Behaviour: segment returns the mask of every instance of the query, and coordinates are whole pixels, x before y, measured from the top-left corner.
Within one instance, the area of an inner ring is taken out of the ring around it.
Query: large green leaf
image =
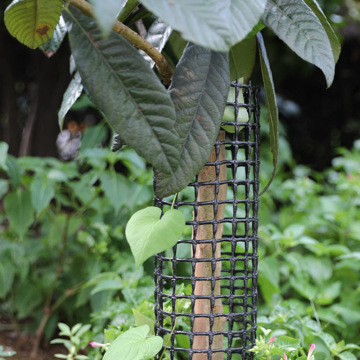
[[[320,21],[307,4],[302,0],[268,0],[267,6],[262,18],[265,25],[269,28],[295,52],[299,56],[303,59],[319,67],[323,71],[328,87],[333,81],[335,70],[335,61],[331,45],[327,34],[323,26]]]
[[[126,0],[90,0],[94,7],[94,12],[100,28],[104,35],[108,35],[109,34],[114,23],[116,19]]]
[[[338,60],[340,55],[341,50],[341,46],[339,42],[338,38],[333,29],[329,23],[325,15],[316,0],[304,0],[305,2],[311,9],[318,18],[320,21],[328,36],[332,48],[335,64]]]
[[[170,175],[165,174],[156,169],[155,184],[155,192],[158,197],[164,197],[177,192],[185,187],[208,160],[219,132],[229,90],[230,84],[228,57],[227,54],[212,51],[190,43],[186,48],[174,74],[170,89],[170,93],[175,105],[177,118],[176,129],[181,142],[182,150],[179,165],[174,174]]]
[[[31,192],[31,198],[33,206],[38,214],[48,206],[51,200],[55,194],[55,182],[44,175],[41,175],[36,177],[30,186]]]
[[[142,0],[141,2],[151,11],[167,23],[175,30],[179,31],[185,39],[202,46],[218,51],[228,51],[231,46],[244,39],[258,22],[265,8],[267,0],[254,0],[250,1],[238,0],[219,1],[217,0],[194,0],[190,1],[178,0],[169,1],[167,0]]]
[[[147,259],[153,255],[161,252],[174,246],[180,238],[185,226],[185,219],[182,213],[178,210],[173,209],[166,212],[160,220],[161,210],[156,207],[148,207],[135,213],[130,219],[126,227],[126,237],[135,259],[136,266],[138,267]]]
[[[105,172],[100,175],[100,179],[102,187],[106,195],[112,204],[116,211],[120,211],[119,210],[126,200],[128,195],[128,185],[125,177],[119,174],[113,170]]]
[[[256,37],[258,43],[260,59],[261,70],[266,98],[266,102],[268,111],[268,117],[270,132],[270,145],[271,151],[273,155],[273,172],[271,177],[268,183],[263,190],[260,195],[264,193],[267,190],[275,176],[277,167],[279,146],[278,112],[275,90],[272,74],[266,51],[265,45],[261,33],[258,33]]]
[[[241,78],[246,79],[250,79],[255,64],[256,56],[256,41],[255,36],[245,39],[231,48],[229,55],[230,72],[230,76],[231,82]]]
[[[8,31],[22,43],[30,48],[34,49],[47,42],[52,36],[61,14],[63,4],[63,0],[15,0],[5,9],[4,20]]]
[[[103,360],[146,360],[152,358],[161,350],[163,343],[163,339],[158,336],[154,336],[147,338],[150,329],[148,325],[144,325],[139,327],[130,329],[123,333],[114,341],[112,343],[104,355]]]
[[[104,114],[114,129],[121,137],[124,142],[132,147],[151,164],[162,171],[169,174],[176,169],[180,155],[180,144],[174,129],[175,121],[175,111],[170,96],[152,70],[134,47],[126,40],[112,31],[108,38],[104,39],[97,27],[96,22],[82,15],[77,9],[71,7],[64,15],[69,31],[69,37],[73,55],[85,89],[92,100]]]
[[[14,192],[7,194],[4,200],[5,211],[7,216],[9,219],[11,228],[18,234],[22,236],[25,234],[28,228],[32,223],[34,219],[34,211],[31,200],[30,191],[22,191],[19,187]]]

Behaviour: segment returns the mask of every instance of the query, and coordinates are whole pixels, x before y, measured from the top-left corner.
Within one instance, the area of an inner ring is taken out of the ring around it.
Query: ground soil
[[[34,336],[22,333],[18,331],[13,330],[9,331],[0,330],[0,345],[11,348],[12,350],[16,351],[16,355],[9,358],[9,360],[30,360],[30,354],[34,340]],[[65,353],[63,347],[58,345],[53,345],[42,343],[37,356],[36,360],[55,360],[54,354],[59,353]]]

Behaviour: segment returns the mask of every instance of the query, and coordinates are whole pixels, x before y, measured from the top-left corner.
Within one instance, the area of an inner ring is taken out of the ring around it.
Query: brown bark
[[[194,321],[193,332],[223,331],[225,326],[226,317],[215,317],[212,329],[210,329],[210,319],[198,317]],[[223,313],[223,307],[221,299],[216,299],[213,310],[209,299],[196,299],[194,310],[195,314],[216,314]],[[221,243],[217,242],[215,254],[213,254],[213,245],[210,243],[197,243],[196,246],[195,258],[200,259],[213,258],[221,258]],[[225,204],[220,204],[216,214],[214,214],[214,205],[207,205],[199,206],[197,217],[197,221],[202,221],[213,220],[215,215],[217,220],[223,219]],[[211,281],[200,281],[196,281],[194,294],[200,296],[221,295],[221,288],[220,280],[215,282],[215,286],[212,293]],[[207,185],[199,187],[197,202],[213,201],[215,198],[215,185]],[[210,277],[213,275],[212,268],[212,262],[198,262],[195,267],[195,277]],[[213,239],[214,228],[212,224],[208,225],[199,225],[197,229],[196,240],[208,240]],[[216,166],[205,166],[199,173],[198,178],[199,182],[206,182],[216,180]],[[200,335],[194,337],[193,349],[209,349],[210,343],[210,336]],[[213,349],[219,349],[223,348],[223,335],[215,335],[211,347]],[[225,200],[227,188],[226,184],[220,186],[217,201]],[[220,165],[219,181],[226,180],[226,165]],[[223,231],[223,224],[218,224],[215,236],[215,239],[221,239]],[[214,277],[219,277],[221,274],[221,261],[216,261]],[[196,353],[193,357],[194,360],[207,360],[207,353]],[[223,144],[220,149],[219,160],[225,160],[225,147]],[[223,360],[223,353],[220,352],[212,355],[212,360]],[[215,146],[208,161],[212,162],[216,160]],[[225,132],[221,131],[219,139],[224,140],[225,136]]]

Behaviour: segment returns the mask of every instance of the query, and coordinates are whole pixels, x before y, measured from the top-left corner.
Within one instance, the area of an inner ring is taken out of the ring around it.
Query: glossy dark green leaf
[[[4,20],[8,31],[22,43],[30,48],[34,49],[50,40],[52,36],[61,14],[63,4],[62,0],[15,0],[5,9]]]
[[[303,59],[319,67],[323,71],[328,87],[333,81],[335,70],[335,63],[332,48],[327,34],[322,24],[315,14],[303,0],[268,0],[264,14],[262,16],[262,22],[269,28],[295,52],[299,56]]]
[[[240,42],[231,48],[229,55],[230,72],[230,76],[231,82],[241,78],[246,79],[250,79],[255,64],[256,56],[256,40],[254,35],[253,37],[244,39]]]
[[[190,43],[186,48],[182,57],[176,69],[170,88],[170,93],[175,105],[177,117],[176,129],[181,142],[182,150],[179,165],[174,174],[169,176],[156,169],[155,184],[155,191],[157,196],[164,197],[177,192],[184,188],[192,179],[202,167],[208,159],[219,132],[229,90],[230,85],[228,55],[203,48]]]
[[[40,48],[45,54],[49,59],[52,56],[57,52],[61,45],[64,39],[67,32],[67,30],[65,22],[62,16],[61,15],[58,23],[54,31],[52,38],[49,40],[44,44],[40,46]]]
[[[271,151],[273,155],[273,172],[270,179],[268,183],[265,187],[260,194],[261,195],[266,191],[275,177],[278,159],[279,145],[278,112],[275,89],[270,66],[268,59],[264,42],[261,33],[258,33],[256,37],[258,43],[260,59],[261,70],[266,98],[266,102],[268,111],[268,117],[270,133],[270,145]]]
[[[334,31],[334,30],[329,23],[325,15],[316,0],[304,0],[305,2],[311,9],[318,18],[320,21],[328,36],[332,48],[335,64],[338,60],[340,55],[341,50],[341,46],[339,42],[338,38]]]
[[[104,39],[97,27],[96,22],[84,16],[77,9],[71,8],[65,12],[65,20],[68,26],[70,43],[73,55],[85,89],[91,99],[104,114],[111,125],[120,136],[124,142],[132,147],[151,164],[165,173],[171,174],[177,167],[180,154],[180,144],[174,129],[175,123],[175,110],[169,94],[146,62],[132,45],[118,34],[111,32],[108,38]]]
[[[250,1],[238,0],[221,1],[215,0],[172,1],[164,0],[142,0],[143,5],[172,27],[175,30],[179,31],[185,39],[201,46],[217,51],[229,51],[230,47],[243,40],[258,22],[265,8],[267,0],[254,0]]]

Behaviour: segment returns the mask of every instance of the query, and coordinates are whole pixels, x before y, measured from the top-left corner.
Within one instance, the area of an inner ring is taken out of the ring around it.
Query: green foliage
[[[14,1],[9,5],[5,11],[4,21],[8,31],[22,43],[32,49],[36,48],[50,40],[59,21],[63,5],[61,0],[20,0],[18,1]]]
[[[179,163],[174,172],[169,175],[156,168],[155,193],[160,198],[166,197],[183,189],[202,167],[208,159],[219,132],[222,118],[226,104],[226,100],[230,85],[228,58],[227,54],[218,53],[189,43],[176,69],[169,91],[175,106],[176,118],[175,130],[181,143],[181,151]]]
[[[68,351],[68,355],[60,354],[55,354],[56,358],[71,360],[87,360],[88,357],[78,353],[87,346],[86,335],[90,329],[91,325],[83,325],[79,323],[75,325],[71,328],[67,325],[63,323],[59,323],[58,326],[60,330],[59,335],[66,337],[69,339],[59,338],[55,339],[50,342],[52,344],[62,344]]]
[[[132,216],[129,221],[126,228],[126,236],[135,259],[136,267],[139,267],[148,258],[156,254],[171,248],[176,244],[184,230],[185,226],[185,217],[179,210],[173,209],[166,212],[160,219],[161,213],[161,209],[157,207],[148,207],[139,211]]]
[[[163,339],[158,336],[147,337],[150,330],[149,325],[145,325],[131,329],[121,334],[109,347],[104,356],[103,360],[116,360],[120,358],[124,360],[147,360],[154,357],[161,349],[163,344]]]
[[[135,48],[119,35],[113,32],[105,40],[97,28],[96,22],[82,15],[79,10],[72,8],[64,14],[66,22],[72,29],[69,35],[72,51],[76,64],[84,85],[91,95],[91,99],[104,114],[116,132],[120,134],[123,141],[134,148],[137,152],[158,169],[168,174],[175,170],[180,153],[179,141],[174,131],[175,117],[175,111],[169,95],[156,76]],[[107,79],[100,91],[99,84],[105,79]],[[127,70],[123,71],[124,66]]]

